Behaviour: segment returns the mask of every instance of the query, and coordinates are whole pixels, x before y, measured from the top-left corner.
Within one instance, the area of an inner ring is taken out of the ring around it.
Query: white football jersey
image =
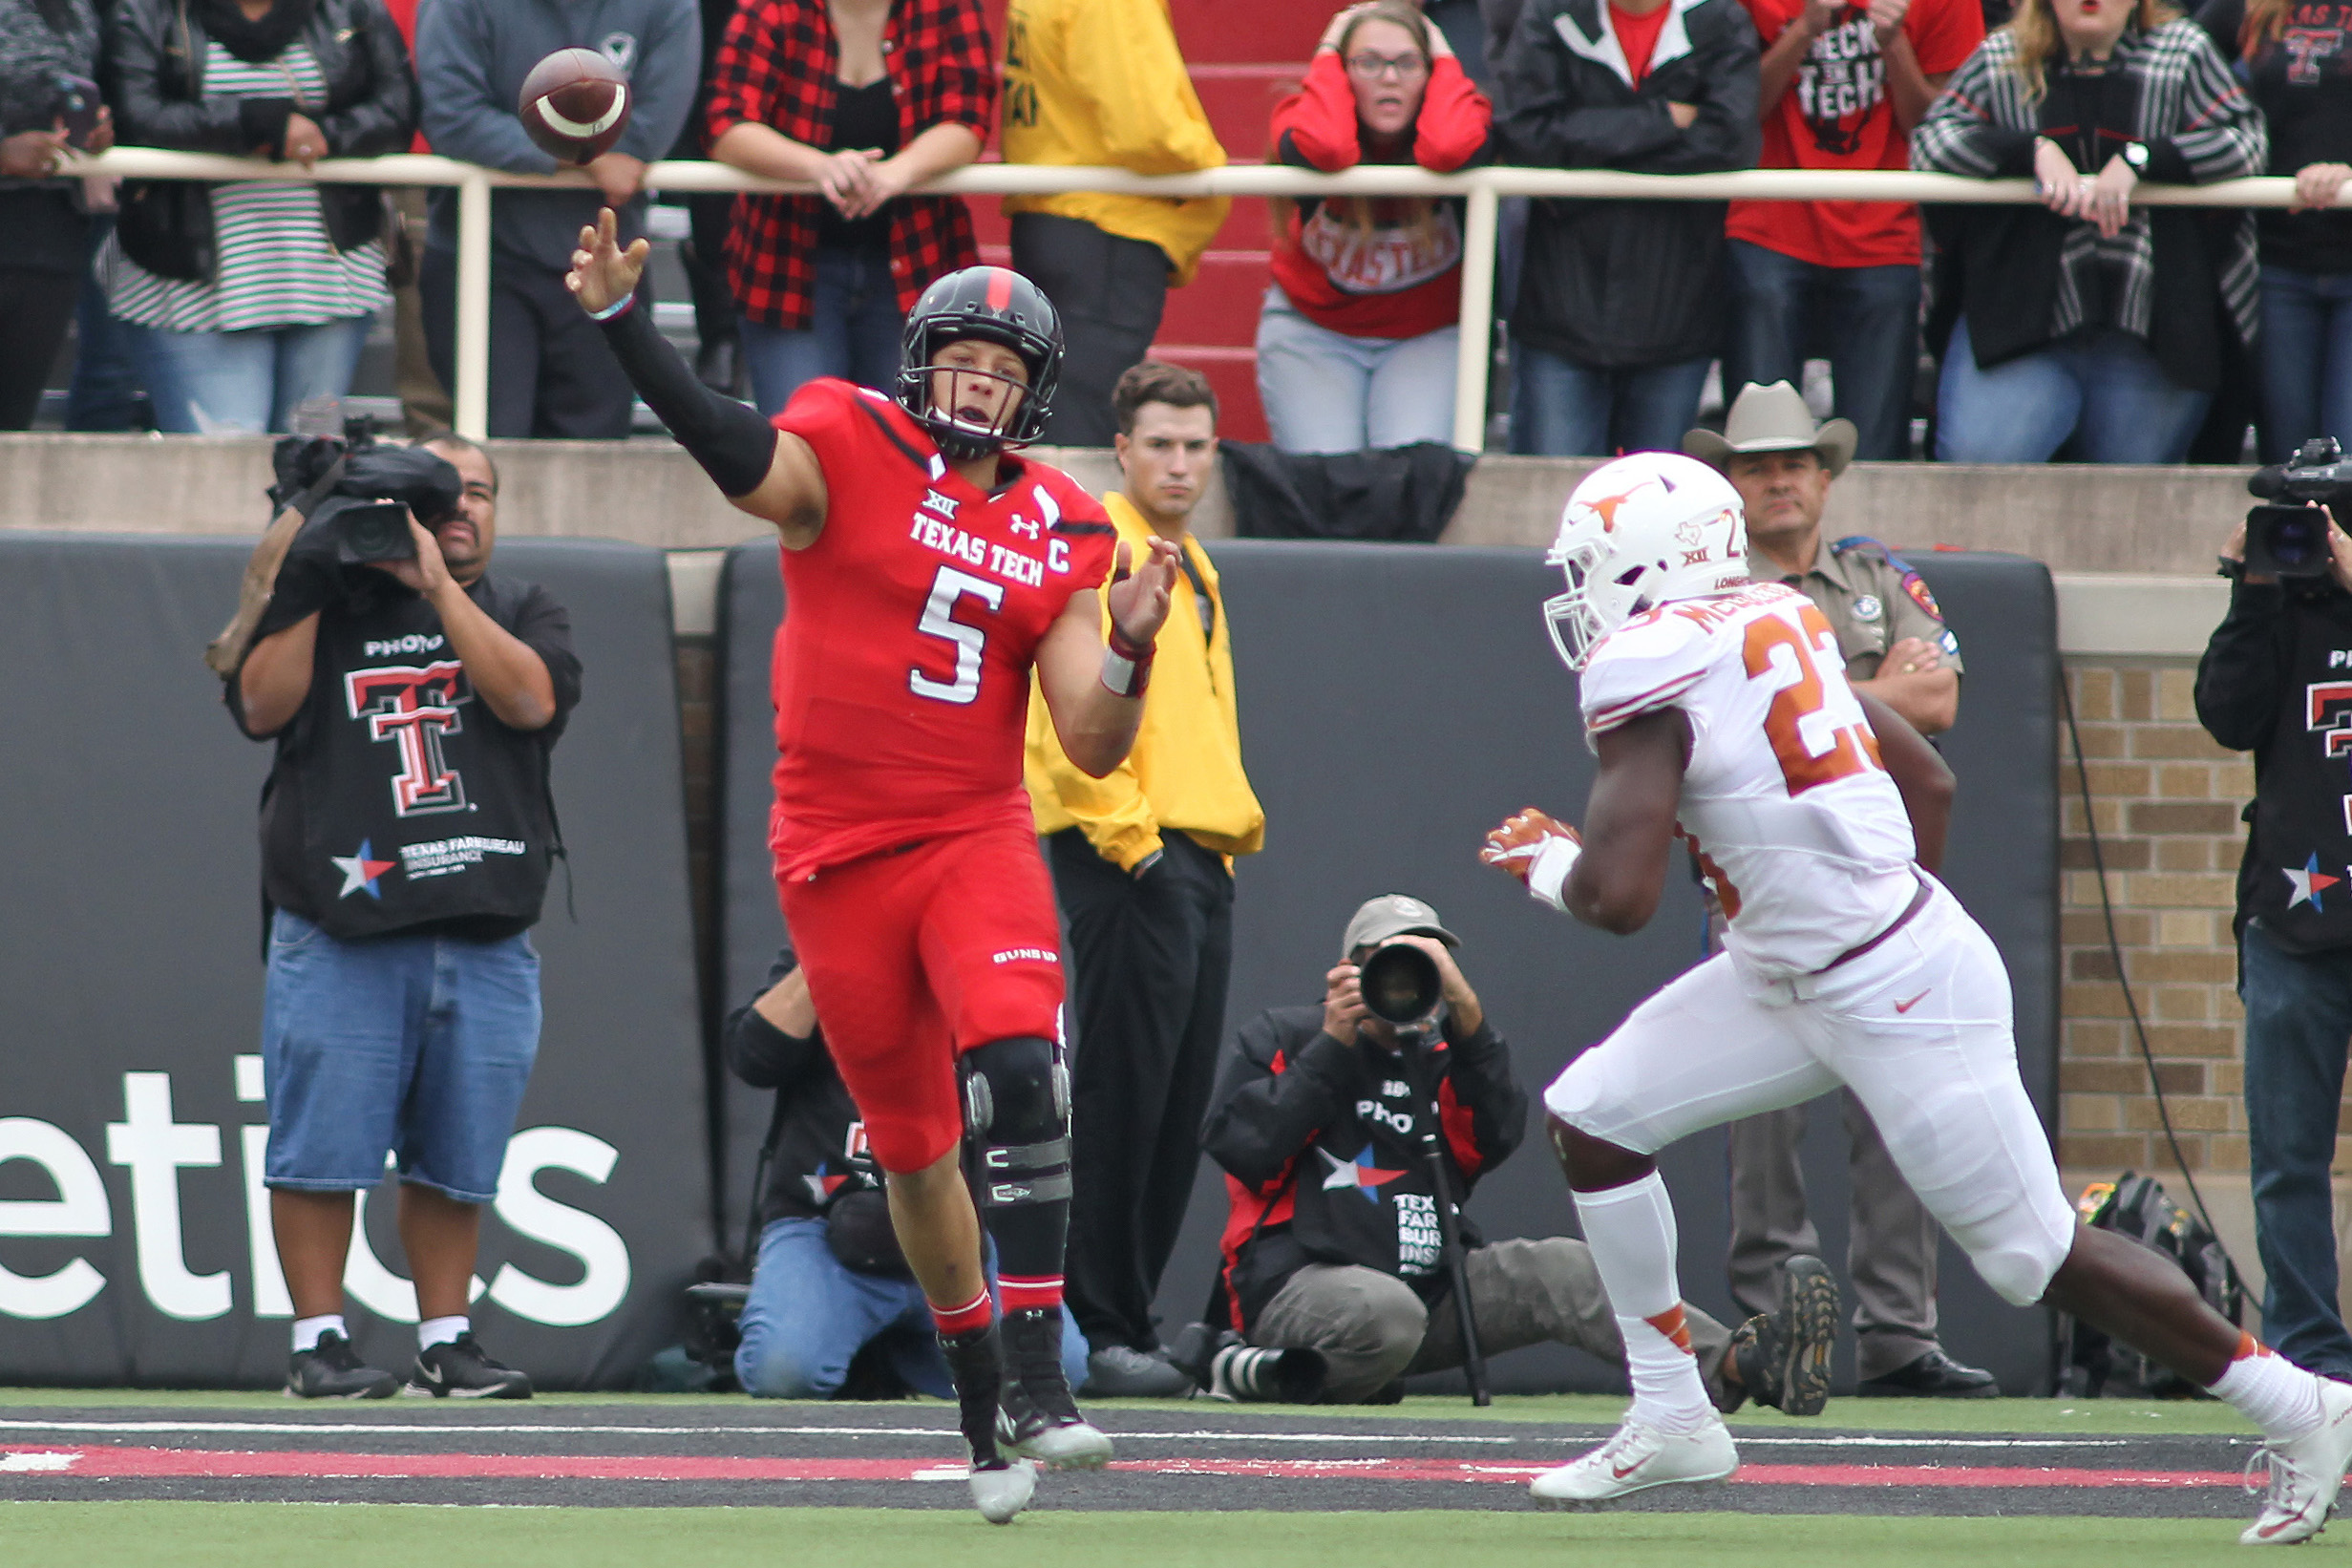
[[[1919,885],[1912,869],[1917,847],[1899,793],[1880,761],[1876,737],[1846,679],[1835,635],[1816,606],[1796,590],[1775,583],[1662,606],[1623,625],[1599,645],[1581,677],[1581,705],[1588,736],[1596,736],[1646,712],[1678,708],[1688,717],[1693,740],[1677,825],[1729,919],[1727,944],[1744,964],[1768,980],[1813,972],[1887,928],[1905,909]]]

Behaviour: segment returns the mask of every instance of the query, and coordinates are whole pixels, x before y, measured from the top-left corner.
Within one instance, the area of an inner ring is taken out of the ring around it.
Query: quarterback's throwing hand
[[[1119,634],[1134,644],[1149,647],[1167,620],[1178,569],[1177,545],[1155,536],[1145,542],[1145,558],[1139,567],[1131,567],[1131,547],[1124,541],[1116,547],[1112,580],[1106,590],[1112,622]]]
[[[585,311],[598,314],[635,291],[649,251],[648,242],[641,236],[625,250],[617,244],[617,217],[610,207],[601,208],[595,224],[583,226],[564,282]]]

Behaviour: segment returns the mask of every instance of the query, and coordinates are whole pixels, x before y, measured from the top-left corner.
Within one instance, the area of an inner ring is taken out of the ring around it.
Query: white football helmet
[[[1565,572],[1568,590],[1546,601],[1543,611],[1557,650],[1571,671],[1581,671],[1599,643],[1626,621],[1663,603],[1713,594],[1747,580],[1747,538],[1742,498],[1722,473],[1696,459],[1669,452],[1629,454],[1594,471],[1578,485],[1565,505],[1557,536],[1545,560]]]

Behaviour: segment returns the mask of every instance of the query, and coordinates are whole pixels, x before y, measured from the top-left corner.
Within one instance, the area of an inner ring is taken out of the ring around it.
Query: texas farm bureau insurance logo
[[[370,741],[394,746],[400,768],[390,782],[396,815],[400,818],[465,811],[469,806],[460,773],[446,764],[442,752],[443,737],[462,731],[460,706],[474,700],[460,661],[452,659],[422,666],[390,666],[351,670],[344,677],[348,717],[367,725]]]

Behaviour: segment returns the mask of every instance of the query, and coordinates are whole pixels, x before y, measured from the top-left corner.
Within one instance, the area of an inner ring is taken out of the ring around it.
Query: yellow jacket
[[[1006,162],[1070,166],[1115,166],[1147,176],[1221,168],[1227,161],[1192,86],[1174,35],[1167,0],[1011,0],[1007,16],[1002,121],[1002,153]],[[1158,245],[1168,255],[1176,286],[1188,283],[1230,207],[1229,198],[1179,200],[1092,193],[1006,198],[1005,212],[1043,212],[1085,222],[1114,235]]]
[[[1262,846],[1264,816],[1242,767],[1228,624],[1215,567],[1197,540],[1186,538],[1185,553],[1206,585],[1215,615],[1215,637],[1204,638],[1196,593],[1186,576],[1179,573],[1168,621],[1160,632],[1137,739],[1127,759],[1104,779],[1092,778],[1070,764],[1057,740],[1041,693],[1033,687],[1028,722],[1026,776],[1040,835],[1078,826],[1100,856],[1128,871],[1160,849],[1163,831],[1182,829],[1206,848],[1230,856],[1252,854]],[[1106,512],[1136,556],[1153,530],[1123,494],[1105,498]]]

